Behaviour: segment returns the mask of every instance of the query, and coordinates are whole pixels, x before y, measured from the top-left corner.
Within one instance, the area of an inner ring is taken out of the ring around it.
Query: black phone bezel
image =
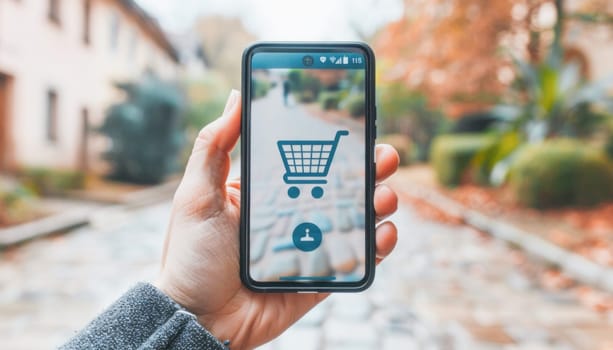
[[[241,176],[240,249],[240,277],[243,284],[249,289],[256,292],[358,292],[366,289],[373,283],[375,272],[375,215],[373,199],[375,184],[375,158],[374,153],[376,133],[375,70],[375,57],[373,51],[367,44],[360,42],[258,42],[245,49],[242,59],[242,106],[241,129]],[[303,52],[307,54],[313,52],[357,52],[363,54],[365,58],[365,92],[366,96],[365,135],[365,173],[366,177],[365,204],[366,213],[365,218],[365,274],[362,280],[355,282],[262,282],[251,279],[249,271],[249,224],[250,202],[250,138],[251,112],[250,108],[251,94],[251,62],[253,55],[258,52]]]

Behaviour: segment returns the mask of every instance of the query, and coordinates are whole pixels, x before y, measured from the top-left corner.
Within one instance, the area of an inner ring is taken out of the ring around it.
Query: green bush
[[[305,103],[309,103],[317,101],[321,88],[320,82],[317,78],[304,74],[301,83],[301,88],[299,91],[299,101]]]
[[[110,178],[117,180],[138,183],[154,184],[163,181],[166,176],[178,169],[179,154],[184,144],[184,100],[181,92],[175,84],[163,81],[151,75],[147,75],[137,82],[117,84],[117,87],[125,92],[126,98],[123,102],[111,106],[108,110],[104,121],[99,131],[111,140],[109,149],[104,153],[104,158],[109,161],[111,168]]]
[[[0,227],[25,221],[35,214],[32,204],[36,196],[27,188],[20,183],[10,183],[8,184],[0,182]]]
[[[271,84],[267,81],[259,79],[253,79],[252,82],[252,98],[254,99],[266,96],[271,87]]]
[[[511,170],[510,183],[519,202],[524,205],[536,208],[547,208],[569,206],[589,206],[613,199],[613,166],[603,153],[598,149],[575,140],[565,139],[556,139],[533,145],[527,146],[520,151]]]
[[[323,110],[330,110],[337,109],[339,108],[339,104],[342,98],[342,93],[340,92],[322,92],[319,96],[319,101]]]
[[[345,102],[346,103],[345,107],[351,116],[355,118],[361,117],[365,115],[365,100],[363,95],[355,95],[347,98]]]
[[[301,70],[293,70],[288,73],[288,79],[290,83],[290,89],[292,93],[294,93],[299,101],[304,103],[308,103],[317,101],[320,92],[322,87],[320,82],[317,78],[310,75],[306,72]]]
[[[83,172],[68,170],[59,170],[44,168],[30,168],[24,170],[22,174],[22,181],[24,185],[32,191],[40,195],[60,195],[69,190],[80,189],[84,187],[85,183],[85,176]]]
[[[378,138],[379,143],[389,144],[395,148],[398,152],[400,160],[400,165],[405,166],[411,164],[416,157],[414,144],[408,136],[400,134],[389,134]]]
[[[289,81],[291,89],[294,90],[299,90],[301,81],[304,74],[303,70],[295,69],[289,72],[287,76],[287,80]]]
[[[606,140],[604,146],[604,151],[611,160],[613,160],[613,116],[610,116],[608,121],[605,125],[607,130],[606,134]]]
[[[201,129],[206,125],[218,118],[223,112],[225,104],[225,100],[219,99],[213,99],[192,104],[188,108],[186,114],[186,124],[189,129],[197,131]]]
[[[470,169],[470,164],[475,155],[485,148],[490,146],[494,139],[491,135],[483,134],[462,134],[460,135],[442,135],[435,138],[431,150],[430,159],[436,174],[439,182],[446,186],[457,186],[464,180],[467,173]]]
[[[405,83],[399,82],[383,85],[378,91],[378,130],[382,133],[401,133],[409,136],[415,145],[415,153],[419,161],[427,161],[432,141],[435,136],[441,134],[450,122],[445,118],[441,110],[430,105],[426,96],[423,92],[413,90],[407,87]]]
[[[613,160],[613,136],[610,136],[605,146],[605,151],[609,159]]]
[[[35,196],[27,187],[26,187],[19,183],[19,184],[13,186],[8,188],[5,186],[0,186],[0,203],[3,207],[7,208],[11,208],[20,205],[18,204]]]

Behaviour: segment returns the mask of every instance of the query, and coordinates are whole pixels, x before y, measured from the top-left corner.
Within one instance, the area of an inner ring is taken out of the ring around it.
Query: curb
[[[564,249],[554,244],[507,223],[502,221],[496,220],[475,210],[466,207],[454,200],[434,191],[422,187],[409,189],[403,187],[402,191],[409,195],[420,199],[446,212],[454,214],[463,219],[466,224],[500,239],[513,244],[531,254],[557,266],[568,275],[578,281],[613,293],[613,269],[596,263],[580,255]]]
[[[57,232],[74,228],[86,225],[89,221],[89,216],[92,212],[88,210],[78,209],[64,213],[60,213],[29,222],[3,229],[0,229],[0,249],[6,248],[12,246],[41,237],[43,237]]]
[[[123,195],[119,204],[109,204],[93,210],[80,208],[66,212],[62,212],[33,221],[3,229],[0,229],[0,250],[32,240],[60,232],[65,231],[89,224],[92,218],[99,213],[103,211],[114,210],[126,210],[133,209],[160,202],[171,198],[181,180],[173,180],[150,188]]]
[[[171,199],[178,187],[181,179],[175,179],[162,184],[138,191],[126,194],[127,195],[122,196],[120,204],[121,205],[127,208],[136,208],[155,203],[168,199]]]

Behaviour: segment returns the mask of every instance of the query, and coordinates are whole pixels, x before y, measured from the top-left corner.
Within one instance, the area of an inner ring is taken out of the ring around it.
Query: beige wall
[[[567,20],[565,31],[565,44],[569,47],[574,48],[582,52],[587,62],[589,73],[589,79],[598,80],[609,77],[613,74],[613,32],[609,24],[582,23],[578,21]],[[600,1],[602,2],[579,0],[566,0],[565,7],[567,12],[604,13],[613,13],[613,2],[609,1]]]
[[[170,79],[177,77],[179,68],[171,58],[146,35],[138,23],[113,0],[93,0],[91,12],[91,39],[89,45],[84,44],[82,38],[83,16],[83,0],[60,0],[60,25],[53,23],[47,17],[48,0],[0,0],[0,72],[14,77],[12,109],[9,113],[10,119],[13,156],[19,165],[67,168],[76,168],[79,163],[81,136],[81,110],[87,107],[93,126],[100,125],[106,108],[121,97],[113,87],[112,82],[138,78],[148,66],[163,78]],[[58,92],[58,135],[56,143],[48,141],[46,135],[46,94],[50,87]],[[89,158],[96,159],[105,146],[103,137],[91,137]],[[111,24],[113,15],[119,17],[119,33],[117,50],[111,49]],[[135,53],[131,54],[130,43],[136,38]],[[100,162],[95,166],[100,170]]]
[[[566,31],[565,44],[569,47],[575,48],[581,51],[584,55],[587,61],[590,79],[599,80],[609,77],[613,74],[613,33],[608,25],[583,24],[579,25],[575,23],[569,25]]]

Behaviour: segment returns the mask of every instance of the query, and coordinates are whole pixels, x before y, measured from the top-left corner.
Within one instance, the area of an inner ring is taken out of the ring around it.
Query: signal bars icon
[[[328,56],[329,61],[333,64],[341,65],[344,64],[349,64],[348,60],[348,56],[344,56],[338,57],[334,56],[330,56],[329,58]],[[325,63],[325,58],[323,57],[321,57],[322,64],[324,61]]]

